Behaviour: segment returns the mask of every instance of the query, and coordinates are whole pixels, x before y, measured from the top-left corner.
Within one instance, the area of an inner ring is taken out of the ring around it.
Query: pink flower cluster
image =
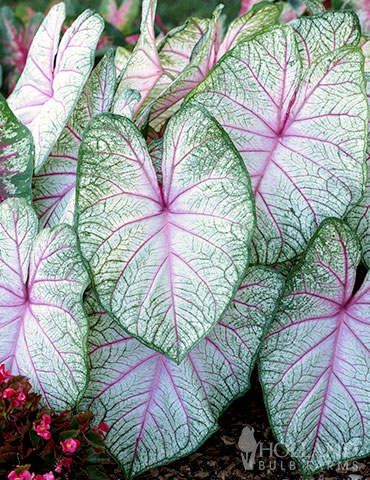
[[[50,426],[52,419],[51,421],[51,416],[47,414],[44,414],[41,421],[39,425],[35,426],[34,430],[38,433],[36,434],[42,437],[46,440],[50,440],[51,439]]]
[[[23,470],[22,472],[18,473],[17,474],[14,470],[8,475],[8,479],[11,480],[55,480],[54,474],[51,472],[47,473],[43,475],[37,474],[38,475],[32,474],[27,470]]]
[[[21,391],[17,392],[14,389],[10,388],[6,388],[2,394],[2,398],[11,401],[12,405],[17,407],[21,405],[24,405],[26,401],[26,397],[25,393]]]

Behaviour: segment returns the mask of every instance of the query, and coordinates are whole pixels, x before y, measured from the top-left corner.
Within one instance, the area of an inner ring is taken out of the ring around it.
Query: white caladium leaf
[[[132,120],[134,116],[135,107],[140,101],[141,97],[140,93],[136,90],[129,88],[125,88],[119,95],[114,103],[112,110],[112,113],[118,114],[126,117]]]
[[[351,227],[355,230],[360,240],[362,247],[362,259],[367,268],[370,268],[370,176],[368,176],[365,192],[359,203],[349,212],[346,219]],[[366,88],[368,101],[370,106],[370,73],[365,73]],[[369,132],[367,143],[367,153],[366,151],[368,171],[370,170],[370,134]]]
[[[176,28],[169,32],[159,43],[158,48],[159,61],[163,69],[163,74],[158,80],[156,84],[148,95],[145,102],[142,104],[142,108],[154,100],[178,77],[191,61],[191,56],[194,48],[210,26],[211,20],[207,19],[193,18],[189,18],[183,26]]]
[[[300,17],[289,23],[296,33],[296,37],[299,53],[301,57],[302,63],[305,68],[321,56],[345,45],[358,45],[361,38],[361,31],[357,15],[353,12],[347,11],[341,12],[327,12],[323,14],[307,17]]]
[[[361,36],[360,42],[359,45],[364,55],[365,59],[364,69],[365,73],[369,73],[370,71],[370,37],[365,36]]]
[[[88,276],[78,253],[76,236],[71,228],[65,225],[57,227],[53,230],[46,229],[37,235],[38,227],[38,219],[32,208],[22,199],[9,199],[0,204],[0,362],[13,373],[29,377],[34,389],[43,395],[43,400],[51,409],[62,410],[76,405],[87,383],[86,346],[88,327],[82,304],[82,296],[88,282]]]
[[[138,122],[141,126],[150,111],[150,124],[155,130],[159,130],[168,119],[176,112],[186,95],[203,80],[219,58],[224,54],[227,49],[231,49],[239,42],[274,24],[280,15],[281,9],[280,5],[265,3],[261,6],[256,6],[247,14],[241,17],[231,24],[224,40],[220,47],[220,15],[222,10],[219,6],[215,11],[212,20],[206,32],[195,48],[196,54],[193,53],[190,63],[183,71],[156,100],[149,104],[140,117]]]
[[[260,375],[270,419],[276,438],[299,464],[305,476],[335,464],[370,454],[370,388],[368,378],[370,366],[370,275],[368,274],[360,290],[353,295],[356,276],[356,268],[360,259],[360,245],[354,232],[342,220],[330,219],[322,224],[310,244],[304,258],[288,278],[283,298],[260,354]]]
[[[121,46],[118,46],[116,50],[115,57],[116,76],[118,78],[120,74],[125,67],[129,58],[130,58],[132,52],[129,50]]]
[[[87,82],[80,98],[66,126],[46,162],[33,179],[33,204],[40,221],[41,227],[53,227],[61,223],[73,224],[73,220],[75,201],[76,169],[77,169],[78,153],[83,133],[89,121],[98,114],[109,110],[112,102],[115,89],[115,70],[113,56],[113,52],[108,52],[95,68]]]
[[[81,93],[93,65],[95,49],[104,25],[102,18],[88,9],[79,16],[63,36],[59,45],[60,32],[65,18],[65,3],[58,3],[51,10],[39,28],[31,45],[25,67],[19,80],[13,92],[8,99],[9,106],[15,114],[30,130],[33,136],[35,145],[35,171],[37,172],[45,161],[66,124]]]
[[[80,406],[81,410],[91,410],[110,427],[105,443],[113,457],[121,464],[127,479],[156,465],[163,464],[190,453],[218,428],[217,421],[219,416],[232,400],[241,395],[249,388],[249,380],[261,342],[269,325],[283,286],[282,277],[272,270],[260,267],[250,269],[242,283],[234,301],[221,321],[203,341],[193,349],[180,365],[175,364],[163,355],[146,347],[128,335],[107,315],[103,314],[91,295],[85,303],[91,325],[90,344],[90,360],[91,366],[90,383]]]
[[[132,88],[140,91],[141,99],[135,107],[135,114],[152,89],[156,84],[163,73],[163,68],[160,62],[157,50],[155,39],[154,24],[157,0],[142,0],[142,12],[140,36],[131,56],[129,58],[120,76],[115,99],[119,98],[118,97],[125,88]]]
[[[31,183],[33,168],[33,158],[34,150],[32,136],[28,129],[20,122],[16,118],[9,108],[4,98],[0,94],[0,202],[9,197],[24,197],[31,201]]]
[[[255,5],[245,14],[237,18],[231,23],[221,44],[217,52],[216,60],[217,60],[239,43],[246,40],[260,31],[274,25],[278,20],[282,11],[283,5],[279,4],[267,3],[266,2]]]
[[[221,317],[243,278],[249,259],[249,245],[255,222],[253,197],[247,172],[239,155],[225,133],[205,110],[196,106],[187,106],[171,119],[164,137],[162,165],[163,185],[159,186],[155,170],[144,139],[133,123],[124,117],[103,114],[92,120],[86,130],[80,150],[76,204],[76,225],[83,255],[89,264],[93,284],[102,306],[128,333],[178,362],[208,333]]]
[[[287,25],[273,29],[237,46],[219,62],[205,80],[188,97],[206,107],[225,129],[241,154],[249,171],[256,200],[257,228],[253,240],[253,262],[271,265],[298,258],[321,221],[330,216],[344,216],[361,198],[366,178],[364,157],[368,119],[367,103],[363,75],[363,55],[358,47],[343,47],[321,57],[303,72],[294,31]]]
[[[309,10],[313,15],[323,13],[325,12],[325,8],[321,0],[304,0],[304,2]]]
[[[163,178],[162,177],[162,169],[163,147],[163,138],[159,138],[161,139],[155,139],[150,142],[148,146],[148,150],[154,166],[156,172],[159,185],[162,185]]]

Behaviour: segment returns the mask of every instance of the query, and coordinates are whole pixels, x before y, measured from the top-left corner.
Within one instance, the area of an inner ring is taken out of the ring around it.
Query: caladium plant
[[[150,468],[191,452],[217,429],[217,420],[220,414],[232,400],[241,395],[249,388],[249,379],[261,342],[269,326],[284,283],[281,276],[272,270],[264,267],[254,267],[249,269],[231,305],[221,320],[208,336],[197,345],[179,366],[163,355],[148,348],[129,336],[99,308],[91,294],[85,303],[91,327],[90,342],[90,383],[81,406],[96,412],[100,419],[112,426],[105,439],[105,443],[112,455],[122,466],[127,479]]]
[[[368,109],[363,74],[363,56],[361,50],[353,45],[359,41],[358,23],[353,14],[345,12],[324,14],[307,20],[301,19],[290,26],[277,27],[237,46],[221,59],[206,79],[188,97],[193,102],[204,105],[225,129],[243,157],[250,174],[256,200],[257,226],[253,241],[252,257],[254,262],[272,264],[294,259],[300,256],[310,238],[321,221],[330,216],[344,216],[362,197],[366,174],[364,158],[368,125]]]
[[[65,17],[65,8],[64,3],[59,3],[52,8],[37,32],[31,46],[24,70],[14,90],[8,99],[9,106],[15,114],[30,130],[33,136],[35,145],[35,159],[34,164],[36,173],[46,160],[52,148],[61,134],[78,99],[93,65],[95,49],[104,25],[101,17],[88,10],[81,14],[64,35],[59,45],[59,36]]]
[[[370,413],[368,372],[370,364],[370,277],[369,272],[359,290],[353,293],[356,277],[356,269],[361,257],[360,243],[354,232],[342,221],[328,218],[320,227],[311,241],[303,258],[288,278],[283,297],[277,314],[266,338],[260,357],[260,375],[273,429],[278,440],[297,461],[306,476],[339,462],[368,455],[370,451]]]
[[[162,181],[160,186],[144,139],[133,123],[124,117],[108,114],[99,115],[89,123],[80,148],[76,202],[76,226],[83,255],[89,266],[93,285],[102,306],[128,333],[178,362],[208,333],[221,317],[243,278],[249,260],[249,246],[255,223],[254,206],[248,174],[238,153],[222,129],[202,107],[188,106],[176,114],[170,121],[163,140]]]
[[[112,103],[116,79],[112,52],[106,54],[93,71],[87,82],[76,106],[67,124],[42,168],[33,178],[33,200],[35,209],[39,217],[42,226],[53,227],[61,223],[73,224],[76,176],[78,153],[83,133],[90,119],[98,114],[109,110]]]
[[[94,53],[104,23],[99,15],[87,10],[66,30],[64,3],[53,6],[34,38],[22,77],[7,102],[0,98],[0,362],[15,373],[29,376],[43,403],[57,411],[67,408],[90,409],[109,427],[105,442],[127,478],[194,451],[217,427],[218,417],[230,402],[248,389],[250,376],[259,350],[261,379],[275,435],[308,475],[322,468],[369,453],[368,372],[369,277],[361,284],[360,258],[369,267],[369,193],[365,155],[367,146],[370,40],[361,35],[358,19],[351,11],[325,12],[319,0],[305,2],[311,16],[296,18],[287,26],[277,26],[282,5],[275,2],[258,3],[224,29],[219,6],[211,19],[192,18],[163,37],[155,38],[156,0],[142,0],[141,36],[132,52],[123,47],[108,52],[94,67]],[[124,30],[124,9],[135,2],[102,1],[102,8]],[[340,435],[339,446],[332,440]]]
[[[232,22],[223,38],[221,36],[221,27],[220,18],[222,7],[218,7],[215,11],[207,29],[192,51],[189,63],[177,77],[147,107],[141,116],[140,123],[144,122],[149,114],[151,126],[156,130],[160,130],[161,127],[179,107],[184,98],[197,84],[203,80],[214,65],[225,53],[239,43],[251,37],[260,31],[276,23],[281,13],[281,4],[262,2],[261,4],[253,7],[249,12]]]
[[[0,329],[1,333],[0,354],[0,362],[15,374],[24,375],[31,379],[33,385],[43,396],[43,401],[50,407],[61,410],[76,405],[86,385],[87,377],[86,352],[87,322],[82,305],[82,295],[88,284],[88,276],[78,253],[76,237],[72,229],[64,225],[57,226],[54,230],[45,229],[38,233],[38,219],[31,206],[23,199],[8,199],[0,204]]]

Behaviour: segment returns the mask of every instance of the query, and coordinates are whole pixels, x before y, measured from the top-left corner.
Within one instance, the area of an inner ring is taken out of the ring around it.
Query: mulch
[[[239,479],[248,480],[299,480],[303,479],[296,465],[276,443],[271,431],[264,406],[261,390],[255,371],[252,377],[252,387],[246,395],[235,401],[219,419],[220,429],[207,440],[195,453],[162,467],[154,469],[137,477],[138,480],[181,480],[186,479],[235,480]],[[314,480],[336,480],[340,479],[353,480],[370,480],[370,457],[353,462],[345,464],[340,467],[334,467],[314,476]],[[242,430],[247,425],[253,427],[256,441],[263,443],[262,453],[258,448],[253,471],[246,471],[243,466],[241,454],[238,443]]]

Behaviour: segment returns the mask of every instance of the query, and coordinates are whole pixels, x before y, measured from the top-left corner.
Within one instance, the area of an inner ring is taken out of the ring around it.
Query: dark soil
[[[287,479],[298,480],[303,478],[294,462],[277,446],[271,431],[264,406],[261,390],[255,371],[252,377],[252,388],[245,396],[235,401],[227,411],[219,418],[220,429],[212,436],[194,453],[166,466],[155,468],[148,472],[137,477],[138,480],[172,480],[195,479],[230,480],[244,479],[249,480],[283,480]],[[370,456],[368,458],[345,464],[340,467],[335,467],[314,476],[315,480],[345,479],[350,480],[370,480]],[[241,454],[238,443],[242,430],[247,425],[253,427],[256,441],[263,443],[263,450],[257,449],[254,467],[252,471],[246,471],[243,466]]]

